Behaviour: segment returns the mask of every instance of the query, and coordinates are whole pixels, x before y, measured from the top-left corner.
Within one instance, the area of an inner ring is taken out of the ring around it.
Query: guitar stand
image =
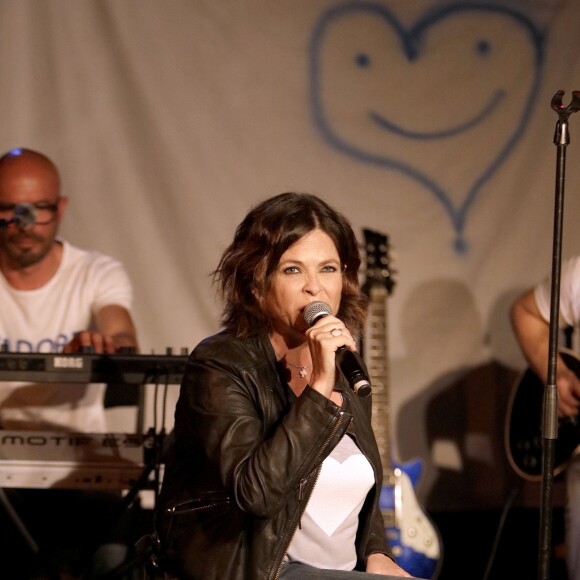
[[[580,91],[572,91],[572,101],[565,107],[562,102],[564,91],[560,90],[553,97],[551,103],[552,108],[558,115],[554,139],[557,150],[553,243],[549,337],[548,373],[544,399],[542,434],[543,449],[540,518],[539,558],[538,579],[544,580],[549,578],[552,526],[552,512],[555,454],[555,445],[558,433],[556,370],[558,346],[560,278],[561,260],[563,209],[566,147],[570,141],[568,126],[569,116],[580,109]]]

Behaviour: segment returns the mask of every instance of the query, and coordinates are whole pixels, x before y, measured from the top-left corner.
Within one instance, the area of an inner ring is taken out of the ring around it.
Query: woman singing
[[[367,306],[358,284],[359,253],[356,238],[348,221],[321,199],[309,194],[283,193],[255,206],[239,225],[213,276],[224,300],[223,331],[200,342],[188,360],[175,413],[174,444],[167,462],[158,508],[158,525],[164,569],[179,579],[226,580],[314,579],[367,579],[410,576],[395,563],[388,546],[378,505],[382,474],[380,457],[370,423],[371,397],[358,397],[337,367],[335,356],[340,347],[356,350],[355,338],[362,332]],[[304,310],[315,301],[329,306],[327,313],[310,324],[305,321]]]

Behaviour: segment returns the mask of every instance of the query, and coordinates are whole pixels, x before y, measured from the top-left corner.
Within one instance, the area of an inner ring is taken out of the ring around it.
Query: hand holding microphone
[[[371,387],[369,379],[364,370],[364,366],[358,353],[351,351],[348,347],[343,345],[338,348],[336,352],[336,365],[345,377],[354,391],[358,396],[365,397],[371,395]],[[333,314],[332,309],[328,304],[320,301],[316,301],[309,304],[304,310],[303,316],[306,323],[311,327],[320,319]],[[334,329],[328,332],[333,336],[340,336],[339,332],[335,335],[335,331],[340,331],[340,329]]]

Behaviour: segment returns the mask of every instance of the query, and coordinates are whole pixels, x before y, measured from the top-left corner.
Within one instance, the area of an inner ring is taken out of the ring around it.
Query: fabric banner
[[[252,205],[269,196],[291,190],[317,193],[348,216],[363,245],[363,228],[387,234],[394,289],[388,300],[388,346],[393,449],[398,459],[421,458],[425,467],[419,494],[430,509],[499,504],[512,478],[503,453],[502,428],[511,383],[525,366],[510,329],[508,311],[517,295],[551,270],[556,149],[553,140],[557,117],[550,104],[559,89],[566,105],[580,84],[580,54],[574,49],[580,24],[580,4],[573,1],[514,2],[341,0],[218,0],[0,0],[0,102],[2,106],[1,150],[22,146],[41,150],[57,162],[70,203],[61,234],[72,243],[111,254],[124,262],[135,285],[135,315],[143,353],[191,350],[200,339],[218,330],[220,310],[210,276],[240,220]],[[564,221],[564,258],[580,250],[580,234],[574,223],[580,209],[577,133],[580,120],[571,115]]]

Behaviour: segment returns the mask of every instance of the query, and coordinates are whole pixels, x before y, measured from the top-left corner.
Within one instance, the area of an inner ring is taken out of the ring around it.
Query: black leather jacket
[[[163,486],[158,503],[158,530],[167,571],[181,579],[224,580],[268,580],[277,578],[286,551],[316,480],[321,463],[348,430],[373,467],[376,481],[363,506],[356,542],[358,560],[357,569],[364,569],[366,557],[374,552],[390,554],[378,505],[382,476],[380,457],[370,425],[370,398],[357,397],[346,384],[340,384],[344,402],[342,409],[309,387],[296,399],[280,373],[272,347],[267,336],[239,340],[222,332],[205,340],[196,347],[188,361],[175,414],[174,442],[166,462]]]

